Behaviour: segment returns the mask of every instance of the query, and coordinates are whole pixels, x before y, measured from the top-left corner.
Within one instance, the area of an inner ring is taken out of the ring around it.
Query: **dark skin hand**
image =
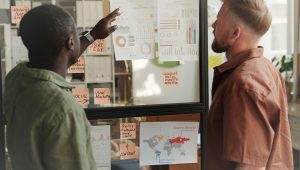
[[[93,28],[90,32],[92,36],[95,40],[98,39],[104,39],[117,29],[117,26],[115,25],[112,26],[111,23],[116,20],[116,17],[120,15],[119,8],[109,14],[105,17],[100,20]],[[81,42],[80,49],[80,54],[82,54],[90,44],[90,42],[84,37],[80,37],[80,44]]]

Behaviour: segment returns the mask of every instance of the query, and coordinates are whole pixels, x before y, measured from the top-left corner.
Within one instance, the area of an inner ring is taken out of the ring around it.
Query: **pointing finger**
[[[120,10],[118,7],[117,9],[116,9],[105,17],[109,20],[111,20],[115,18],[120,15],[119,9]]]

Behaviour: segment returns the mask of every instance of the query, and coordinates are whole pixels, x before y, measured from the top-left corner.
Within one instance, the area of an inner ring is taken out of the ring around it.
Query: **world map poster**
[[[199,122],[142,122],[140,125],[140,165],[153,165],[174,164],[197,163],[197,141],[199,126]]]

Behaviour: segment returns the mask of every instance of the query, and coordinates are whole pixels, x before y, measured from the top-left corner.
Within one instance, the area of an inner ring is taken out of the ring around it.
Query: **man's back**
[[[5,85],[4,103],[5,107],[5,113],[7,120],[7,140],[8,148],[14,170],[21,170],[65,169],[79,170],[95,169],[95,163],[93,158],[91,149],[88,124],[83,111],[74,100],[70,91],[71,87],[64,79],[63,77],[51,71],[38,69],[28,68],[24,62],[10,72],[6,78]]]

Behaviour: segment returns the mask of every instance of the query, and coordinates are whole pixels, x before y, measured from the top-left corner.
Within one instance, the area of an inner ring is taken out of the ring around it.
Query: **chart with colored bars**
[[[123,14],[119,16],[116,21],[116,25],[118,25],[118,29],[113,33],[113,41],[116,60],[123,60],[146,59],[150,59],[154,58],[154,54],[155,52],[154,48],[155,42],[154,29],[154,1],[142,0],[110,0],[111,11],[119,7]]]
[[[197,44],[197,24],[195,20],[189,20],[191,21],[187,21],[186,28],[186,43],[189,44]]]
[[[165,45],[161,45],[160,48],[160,54],[162,54],[164,56],[186,56],[184,55],[189,56],[198,56],[198,47],[196,46],[179,46]]]
[[[168,19],[164,20],[160,20],[159,27],[161,29],[168,29],[166,30],[172,29],[176,30],[180,29],[180,20],[175,19],[171,20],[173,19],[166,20]]]
[[[182,61],[199,60],[199,17],[198,0],[169,0],[167,1],[157,1],[158,11],[168,9],[168,11],[158,12],[158,31],[159,59],[162,61]]]

